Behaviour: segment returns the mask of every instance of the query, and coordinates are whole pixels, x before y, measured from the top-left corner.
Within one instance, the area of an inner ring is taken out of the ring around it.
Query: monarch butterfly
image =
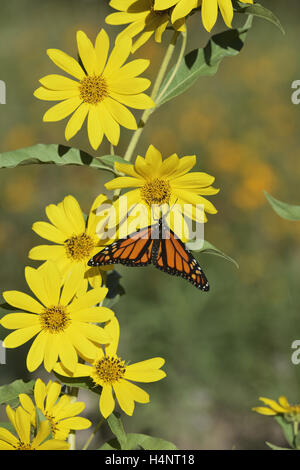
[[[186,279],[199,289],[205,291],[209,291],[209,285],[206,277],[200,266],[191,253],[186,248],[184,244],[166,224],[161,217],[158,222],[132,234],[109,245],[89,260],[88,265],[92,267],[120,263],[128,266],[135,267],[145,266],[152,263],[155,267],[169,274],[174,275],[181,276]]]

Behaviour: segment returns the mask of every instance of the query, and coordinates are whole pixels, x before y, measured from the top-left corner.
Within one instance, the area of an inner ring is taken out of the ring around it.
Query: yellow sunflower
[[[97,217],[96,211],[102,205],[110,204],[105,195],[100,194],[95,200],[90,211],[87,222],[85,222],[84,216],[77,200],[72,196],[65,197],[63,201],[57,205],[51,204],[46,207],[46,215],[51,223],[39,221],[33,224],[33,230],[41,237],[54,243],[51,245],[40,245],[31,249],[29,253],[29,258],[35,260],[54,261],[61,273],[64,279],[71,268],[75,266],[79,269],[83,283],[87,286],[88,280],[92,287],[100,287],[102,283],[101,269],[97,268],[90,268],[87,263],[91,257],[95,255],[105,243],[99,239],[99,235],[96,235],[96,228],[98,223],[101,218]]]
[[[285,396],[281,396],[278,400],[278,404],[275,400],[263,397],[259,397],[259,400],[263,402],[267,406],[265,407],[261,406],[252,408],[252,410],[260,414],[265,415],[271,416],[280,415],[284,415],[285,418],[291,421],[300,421],[300,405],[290,405],[290,404]]]
[[[137,129],[137,123],[132,113],[126,108],[143,109],[153,108],[154,104],[150,97],[143,93],[151,85],[150,81],[144,78],[138,77],[150,65],[148,60],[140,59],[125,63],[131,53],[132,41],[128,35],[117,40],[109,57],[110,40],[106,32],[102,29],[98,35],[94,46],[83,31],[77,31],[77,42],[79,55],[83,66],[72,57],[57,49],[48,49],[47,53],[51,60],[65,72],[72,76],[76,80],[60,75],[54,74],[43,77],[40,81],[42,86],[35,91],[34,95],[41,100],[54,101],[61,101],[46,112],[43,118],[45,122],[59,121],[71,115],[65,130],[65,137],[68,141],[80,130],[86,118],[89,141],[95,151],[101,144],[104,134],[113,145],[118,145],[120,134],[120,125],[128,129]]]
[[[153,220],[153,209],[162,208],[167,216],[169,227],[185,242],[189,231],[186,225],[188,219],[202,223],[208,221],[205,212],[216,215],[217,211],[211,202],[202,195],[216,195],[220,190],[211,186],[216,178],[204,172],[189,172],[196,165],[196,156],[185,156],[181,158],[174,154],[163,160],[161,154],[154,146],[150,145],[145,157],[138,156],[134,164],[116,163],[115,168],[126,176],[117,177],[104,185],[109,190],[136,188],[127,192],[114,203],[114,219],[119,223],[124,220],[128,213],[133,214],[134,207],[140,219],[139,227],[149,225]]]
[[[16,330],[8,335],[4,340],[3,345],[7,348],[15,348],[25,343],[36,336],[29,350],[27,357],[27,369],[32,372],[37,369],[44,360],[44,368],[50,373],[59,357],[65,367],[71,371],[75,369],[77,362],[77,356],[83,357],[95,354],[98,350],[95,343],[108,343],[111,339],[101,327],[94,324],[105,322],[112,318],[114,314],[110,309],[103,307],[94,307],[103,300],[107,292],[106,288],[97,288],[78,294],[78,290],[81,280],[80,270],[73,267],[63,285],[60,273],[53,262],[49,261],[37,269],[25,267],[25,278],[30,289],[35,295],[38,300],[24,293],[17,291],[7,291],[2,294],[8,304],[24,312],[10,313],[1,318],[0,324],[7,329]]]
[[[201,6],[202,20],[205,28],[209,33],[217,21],[218,13],[218,9],[220,9],[223,18],[226,25],[231,29],[234,11],[233,10],[232,0],[155,0],[154,5],[154,9],[162,12],[167,9],[172,9],[171,20],[173,23],[186,17],[194,9]],[[239,0],[245,4],[253,4],[253,0]]]
[[[180,20],[183,20],[186,16],[190,14],[193,9],[198,8],[201,4],[202,0],[154,0],[154,10],[161,12],[165,10],[169,10],[170,14],[171,20],[173,24]]]
[[[234,13],[233,10],[232,0],[202,0],[202,9],[201,7],[202,20],[204,27],[209,33],[214,26],[217,20],[218,14],[218,10],[219,8],[223,18],[226,25],[230,28],[232,27],[232,22]],[[239,0],[245,4],[253,4],[253,0]],[[186,2],[189,0],[178,0],[182,2]],[[162,3],[165,0],[156,0]]]
[[[106,17],[106,23],[113,25],[121,25],[130,24],[119,35],[120,38],[128,35],[132,38],[139,36],[132,47],[132,52],[134,52],[149,40],[154,35],[156,42],[161,42],[163,34],[170,22],[170,9],[160,9],[164,11],[155,11],[154,6],[154,0],[111,0],[109,4],[111,7],[119,11]],[[174,21],[173,24],[174,29],[180,31],[185,29],[184,18],[180,18],[178,21]]]
[[[16,431],[18,437],[17,437],[5,428],[0,427],[0,450],[69,450],[69,444],[63,440],[49,438],[51,431],[49,424],[47,420],[41,422],[36,435],[32,440],[31,435],[31,417],[22,407],[18,407],[15,411],[8,405],[6,408],[7,415]]]
[[[55,371],[60,374],[71,377],[90,377],[96,385],[101,386],[102,388],[99,404],[101,414],[106,418],[115,410],[115,397],[122,409],[127,415],[132,415],[134,410],[135,402],[142,403],[149,403],[149,394],[131,382],[142,382],[146,383],[160,380],[166,376],[165,372],[159,369],[164,365],[164,359],[157,357],[133,364],[128,364],[117,355],[117,351],[119,340],[119,323],[115,316],[111,321],[107,323],[104,329],[113,339],[109,345],[105,345],[105,351],[99,348],[97,356],[92,359],[87,359],[88,364],[78,364],[73,374],[68,373],[62,364],[57,364]]]
[[[37,427],[36,408],[39,408],[48,421],[49,423],[53,439],[66,440],[71,430],[80,430],[89,428],[92,423],[86,418],[76,416],[84,410],[85,406],[85,402],[73,401],[71,403],[72,398],[67,395],[60,396],[61,392],[61,385],[57,382],[53,382],[50,380],[47,385],[41,380],[41,379],[37,379],[35,384],[34,391],[35,405],[29,396],[25,394],[20,394],[19,397],[20,402],[25,411],[27,411],[31,417],[31,421],[34,427]]]

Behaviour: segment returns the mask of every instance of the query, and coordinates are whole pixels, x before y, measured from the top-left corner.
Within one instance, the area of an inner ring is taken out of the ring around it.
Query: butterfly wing
[[[180,276],[192,283],[194,286],[203,291],[209,291],[209,285],[206,277],[198,262],[195,259],[190,251],[186,249],[185,245],[180,239],[176,238],[174,234],[170,229],[164,228],[163,231],[163,236],[160,240],[158,252],[156,260],[153,263],[155,267],[169,274]]]
[[[151,226],[143,229],[125,238],[116,241],[99,252],[89,260],[88,265],[93,267],[98,266],[102,266],[112,264],[123,264],[129,266],[136,267],[145,266],[151,263],[151,254],[153,242],[152,237],[151,239],[152,230]]]

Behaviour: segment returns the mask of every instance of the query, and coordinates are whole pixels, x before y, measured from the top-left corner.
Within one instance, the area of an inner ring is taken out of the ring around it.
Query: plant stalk
[[[71,430],[70,433],[68,437],[68,442],[70,445],[70,449],[68,450],[76,450],[76,432],[75,430]],[[79,390],[78,387],[70,387],[70,389],[68,395],[69,395],[71,399],[70,402],[72,403],[76,401],[77,399]]]
[[[93,431],[90,435],[83,448],[81,449],[83,450],[87,450],[87,449],[94,438],[99,429],[103,423],[104,422],[104,418],[102,418],[97,425]]]
[[[177,31],[175,31],[166,52],[162,62],[151,94],[151,97],[155,103],[157,95],[167,71],[170,62],[174,52],[176,45],[177,40],[180,33]],[[140,120],[138,128],[133,135],[126,152],[124,158],[124,160],[128,162],[131,161],[134,151],[140,138],[144,128],[151,114],[155,111],[155,107],[145,110]]]

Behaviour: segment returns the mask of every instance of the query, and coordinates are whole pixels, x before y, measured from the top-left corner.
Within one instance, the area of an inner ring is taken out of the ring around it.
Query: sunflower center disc
[[[45,309],[44,311],[40,316],[42,327],[50,333],[57,333],[65,330],[68,325],[70,321],[69,316],[64,307],[60,306],[52,306]]]
[[[46,412],[45,415],[45,416],[48,420],[53,437],[54,436],[58,429],[57,426],[58,423],[57,422],[53,416]]]
[[[141,189],[141,196],[149,206],[154,205],[168,204],[171,193],[171,189],[169,183],[165,180],[158,178],[148,181]]]
[[[110,384],[114,382],[118,381],[123,377],[126,370],[125,365],[125,361],[123,361],[117,357],[110,357],[108,356],[104,358],[95,362],[93,369],[92,377],[95,383],[100,384],[98,383],[104,382]]]
[[[94,246],[92,238],[84,233],[78,236],[74,236],[69,239],[65,241],[65,247],[67,256],[72,259],[76,261],[81,261],[89,257]]]
[[[104,98],[108,96],[108,89],[106,81],[102,76],[86,76],[80,83],[79,90],[80,88],[80,96],[83,101],[89,104],[97,104],[101,102]]]
[[[20,441],[19,442],[16,447],[16,450],[32,450],[32,448],[30,444],[22,443],[24,442]]]

